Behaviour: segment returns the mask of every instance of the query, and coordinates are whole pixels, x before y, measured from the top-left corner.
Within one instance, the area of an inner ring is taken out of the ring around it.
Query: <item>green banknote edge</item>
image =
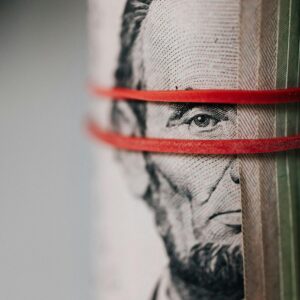
[[[300,178],[300,164],[299,149],[285,153],[281,153],[276,156],[277,172],[277,191],[279,211],[280,237],[280,266],[281,300],[298,300],[299,299],[299,223],[299,203],[300,187],[298,182]],[[280,0],[279,13],[278,38],[277,80],[277,88],[294,87],[299,85],[299,47],[300,25],[300,0]],[[276,106],[276,136],[292,135],[298,133],[300,128],[299,121],[300,117],[299,108],[299,104],[285,104]]]

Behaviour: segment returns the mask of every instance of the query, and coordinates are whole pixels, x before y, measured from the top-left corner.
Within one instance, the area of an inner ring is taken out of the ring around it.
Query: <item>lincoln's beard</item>
[[[243,258],[240,245],[233,247],[222,243],[222,241],[213,243],[199,243],[195,245],[188,251],[184,254],[179,250],[175,241],[174,235],[176,232],[170,228],[161,235],[170,261],[169,265],[172,281],[181,298],[185,300],[205,300],[238,300],[243,299],[244,294],[243,281]],[[152,164],[152,168],[148,166],[148,170],[152,181],[148,190],[144,197],[148,204],[155,210],[156,222],[159,227],[168,214],[167,210],[159,205],[161,195],[162,197],[161,184],[156,169]]]
[[[191,249],[189,256],[184,259],[178,257],[176,253],[176,247],[170,242],[168,236],[165,239],[167,249],[170,259],[170,267],[172,278],[180,294],[186,295],[186,299],[214,299],[229,299],[234,300],[243,298],[243,260],[240,247],[238,246],[232,248],[228,245],[218,245],[210,243],[203,245],[198,244]]]

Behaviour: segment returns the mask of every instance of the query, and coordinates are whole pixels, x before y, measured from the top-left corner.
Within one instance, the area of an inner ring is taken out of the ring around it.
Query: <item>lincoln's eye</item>
[[[218,122],[219,121],[215,118],[207,114],[199,114],[195,116],[190,120],[190,124],[194,123],[196,126],[204,128],[205,127],[210,127],[215,126]]]

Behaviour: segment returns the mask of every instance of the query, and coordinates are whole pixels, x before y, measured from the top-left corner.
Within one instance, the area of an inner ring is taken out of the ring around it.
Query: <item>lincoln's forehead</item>
[[[238,67],[239,5],[239,0],[153,0],[141,31],[141,47],[137,47],[143,59],[146,84],[147,89],[184,89],[188,87],[197,88],[235,88],[237,84]]]

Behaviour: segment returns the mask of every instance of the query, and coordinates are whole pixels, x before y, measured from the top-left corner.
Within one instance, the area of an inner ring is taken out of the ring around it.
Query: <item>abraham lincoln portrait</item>
[[[119,151],[118,159],[127,172],[131,186],[154,214],[158,234],[162,239],[169,261],[168,268],[163,271],[149,298],[155,300],[236,300],[244,298],[240,187],[237,156],[189,155],[152,153],[147,152],[130,154],[125,151]],[[237,34],[230,22],[226,22],[234,12],[231,1],[225,11],[221,9],[224,5],[223,0],[127,0],[123,14],[120,35],[120,50],[115,77],[115,86],[141,90],[178,90],[216,88],[235,88],[237,70],[228,63],[234,58],[233,47]],[[112,125],[115,130],[132,136],[185,139],[233,139],[236,133],[236,107],[232,105],[218,105],[178,103],[150,103],[124,100],[114,102],[111,114]],[[142,185],[136,177],[145,178]]]

